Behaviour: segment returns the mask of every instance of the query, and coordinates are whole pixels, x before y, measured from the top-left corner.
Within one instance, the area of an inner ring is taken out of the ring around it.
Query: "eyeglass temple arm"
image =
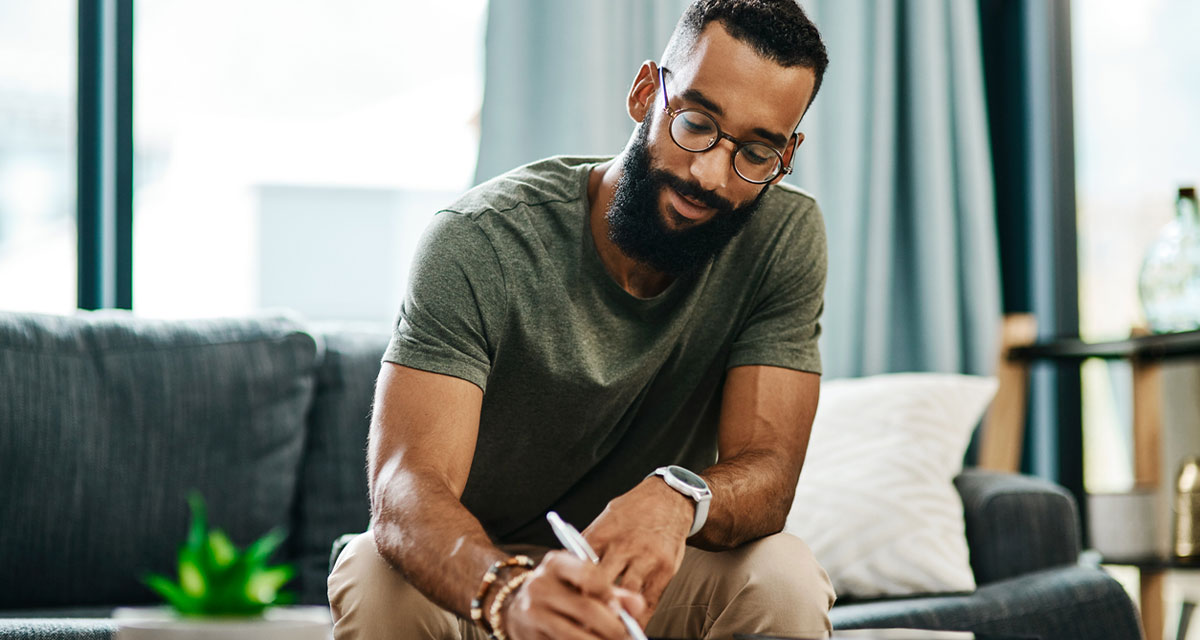
[[[782,170],[784,174],[792,174],[796,153],[798,149],[799,139],[798,134],[793,133],[789,141],[792,145],[791,150],[791,155],[787,163]]]

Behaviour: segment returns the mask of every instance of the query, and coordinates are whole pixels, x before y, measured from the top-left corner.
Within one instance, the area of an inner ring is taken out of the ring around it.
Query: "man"
[[[827,60],[818,32],[793,0],[697,0],[682,17],[661,60],[641,65],[626,101],[629,114],[639,124],[621,156],[611,159],[552,158],[516,170],[476,188],[438,215],[425,235],[378,383],[368,456],[373,526],[344,550],[328,582],[337,638],[624,638],[619,609],[631,613],[651,636],[728,638],[743,631],[815,637],[827,633],[834,594],[827,577],[802,541],[780,532],[790,507],[817,402],[820,363],[816,345],[825,273],[824,223],[812,198],[779,184],[804,136],[795,132],[819,85]],[[601,560],[596,566],[559,550],[545,515],[551,510],[580,526]]]

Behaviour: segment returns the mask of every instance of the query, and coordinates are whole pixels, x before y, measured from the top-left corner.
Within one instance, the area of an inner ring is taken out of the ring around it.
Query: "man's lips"
[[[691,220],[700,220],[712,213],[713,209],[702,204],[680,193],[673,188],[669,187],[666,188],[672,207],[682,216]]]

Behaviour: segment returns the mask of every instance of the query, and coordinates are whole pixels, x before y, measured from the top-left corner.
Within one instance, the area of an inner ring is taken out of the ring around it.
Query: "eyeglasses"
[[[659,81],[662,91],[665,113],[670,117],[669,132],[674,144],[687,151],[697,153],[711,149],[723,138],[732,142],[736,148],[731,160],[734,170],[742,179],[755,184],[764,184],[772,181],[782,173],[792,174],[792,166],[784,166],[783,155],[779,150],[763,142],[755,141],[740,141],[722,131],[714,118],[706,112],[694,108],[675,110],[670,107],[665,82],[666,68],[659,67]],[[794,133],[790,142],[796,139]]]

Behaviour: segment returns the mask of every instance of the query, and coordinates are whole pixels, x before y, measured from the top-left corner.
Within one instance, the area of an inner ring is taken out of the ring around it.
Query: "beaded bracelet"
[[[524,555],[517,555],[494,563],[484,575],[477,593],[470,605],[470,616],[473,622],[490,635],[493,631],[486,626],[482,608],[484,600],[488,591],[497,578],[499,571],[509,567],[522,567],[531,570],[535,565],[532,559]]]
[[[497,640],[508,640],[506,633],[503,628],[504,624],[502,613],[505,602],[508,598],[514,592],[532,575],[532,571],[524,571],[509,580],[498,592],[490,608],[488,620],[492,635]]]

